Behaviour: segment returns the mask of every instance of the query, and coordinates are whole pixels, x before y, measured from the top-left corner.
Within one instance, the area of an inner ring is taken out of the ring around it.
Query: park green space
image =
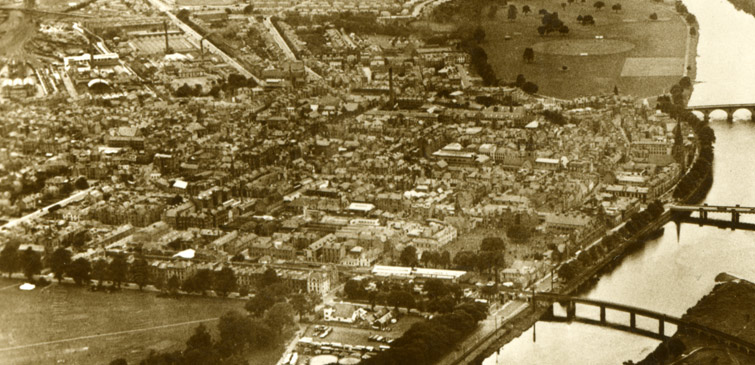
[[[495,18],[489,18],[485,10],[479,22],[487,34],[481,45],[486,51],[490,63],[499,79],[512,83],[520,73],[539,86],[539,94],[568,99],[577,97],[612,93],[616,86],[622,94],[644,97],[657,95],[665,91],[683,76],[688,30],[686,23],[674,10],[673,2],[658,3],[651,1],[620,1],[604,0],[605,7],[598,11],[594,6],[595,0],[569,2],[556,0],[527,0],[507,3],[517,6],[516,20],[509,20],[507,6],[500,5]],[[542,36],[536,30],[541,24],[540,8],[552,13],[557,11],[560,18],[570,30],[565,36],[557,32]],[[576,19],[580,16],[592,15],[597,23],[593,26],[582,26]],[[532,47],[535,51],[535,61],[530,63],[524,61],[522,56],[526,47]],[[623,77],[622,72],[628,58],[633,71],[624,73],[632,77]],[[521,12],[524,5],[528,5],[533,12],[525,15]],[[610,10],[614,4],[621,4],[621,11]],[[647,70],[647,74],[637,75],[637,66],[642,70]],[[657,13],[658,20],[649,20],[652,13]],[[694,52],[694,41],[691,46]]]
[[[485,19],[482,24],[487,35],[483,46],[498,77],[507,80],[514,80],[518,74],[524,74],[527,79],[537,84],[542,94],[563,98],[572,98],[581,96],[612,93],[615,85],[621,93],[643,97],[657,95],[666,90],[682,76],[688,30],[686,24],[674,11],[672,3],[659,4],[649,1],[605,1],[606,7],[597,11],[592,0],[583,3],[579,0],[562,8],[562,1],[544,0],[512,3],[520,9],[515,21],[508,21],[506,9],[499,10],[495,20]],[[621,77],[625,61],[629,58],[646,58],[645,66],[650,70],[665,65],[664,59],[681,58],[683,63],[673,72],[666,72],[664,76]],[[537,33],[541,17],[536,13],[541,9],[559,13],[559,17],[571,31],[565,36],[558,33],[542,36]],[[578,15],[593,15],[596,26],[581,26],[577,20]],[[522,55],[527,46],[535,49],[535,61],[531,63],[523,62]],[[547,46],[546,42],[558,42],[560,52],[542,52]],[[529,5],[533,12],[524,16],[520,11],[523,5]],[[623,8],[619,11],[614,11],[610,8],[617,3]],[[656,13],[659,19],[655,21],[648,19],[652,13]],[[562,71],[562,66],[568,66],[568,71]],[[653,59],[660,59],[657,66]],[[603,42],[595,37],[602,36]],[[507,35],[512,39],[506,40]]]
[[[139,292],[135,290],[124,290],[116,293],[90,292],[85,288],[63,284],[27,292],[18,290],[16,286],[20,282],[2,279],[0,285],[0,320],[3,329],[0,333],[0,364],[53,364],[60,360],[67,364],[103,364],[120,357],[125,358],[129,364],[138,362],[146,357],[152,349],[161,352],[182,350],[198,323],[168,326],[187,322],[217,318],[232,309],[245,314],[244,301],[226,299],[185,296],[178,298],[159,298],[155,292]],[[253,354],[260,364],[274,363],[283,350],[279,348],[263,353]],[[98,337],[6,350],[12,347],[83,337],[102,335]],[[205,322],[208,328],[215,330],[217,321],[212,320]],[[121,334],[112,333],[140,329],[148,330]]]

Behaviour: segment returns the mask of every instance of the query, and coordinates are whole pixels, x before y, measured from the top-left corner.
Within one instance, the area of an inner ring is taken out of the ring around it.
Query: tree
[[[234,271],[229,267],[223,267],[220,271],[215,274],[213,289],[217,292],[224,297],[230,292],[236,290],[236,279]]]
[[[184,21],[188,20],[190,14],[189,10],[184,8],[179,11],[176,16],[181,20]]]
[[[678,84],[681,87],[684,89],[689,89],[692,87],[692,83],[690,78],[687,76],[685,76],[681,78]],[[695,28],[690,28],[693,29]]]
[[[262,277],[260,280],[261,287],[267,287],[274,284],[278,282],[279,280],[277,273],[273,268],[268,268],[263,273]]]
[[[300,316],[306,313],[310,313],[314,310],[315,306],[308,296],[302,293],[293,294],[289,299],[289,302],[293,308],[296,313]]]
[[[415,305],[415,300],[411,293],[407,291],[403,290],[394,290],[389,293],[387,300],[387,304],[390,306],[394,306],[398,312],[399,307],[406,307],[407,311]]]
[[[503,240],[499,237],[485,237],[481,242],[480,247],[480,251],[501,251],[505,250],[505,244]]]
[[[71,259],[72,253],[67,249],[62,247],[58,247],[51,255],[48,264],[56,279],[60,282],[63,278],[63,276],[66,272],[72,260]]]
[[[117,254],[111,261],[109,265],[108,270],[110,278],[113,282],[113,284],[116,288],[120,288],[122,282],[126,280],[128,272],[128,264],[123,256]]]
[[[523,54],[523,60],[528,63],[532,63],[534,60],[535,56],[533,48],[529,47],[526,47]]]
[[[168,280],[166,284],[166,288],[168,292],[174,295],[177,294],[181,284],[179,278],[175,276],[171,276]]]
[[[531,13],[531,9],[528,5],[524,5],[522,8],[522,13],[525,15],[529,15],[527,14]]]
[[[441,297],[445,296],[449,294],[449,290],[441,279],[431,278],[426,281],[424,285],[424,291],[426,291],[428,296],[432,299]]]
[[[616,11],[614,12],[620,12],[618,11],[622,10],[622,5],[618,3],[612,6],[612,10]]]
[[[185,280],[183,284],[183,288],[185,291],[192,292],[201,293],[202,295],[206,295],[206,291],[211,289],[213,286],[213,277],[212,272],[208,269],[200,269],[193,275]]]
[[[187,97],[195,95],[195,89],[194,89],[187,84],[185,83],[177,89],[174,94],[177,97]]]
[[[559,33],[563,35],[567,35],[568,34],[570,30],[569,30],[568,26],[564,25],[558,29]]]
[[[250,340],[250,347],[258,349],[264,349],[269,347],[275,343],[276,334],[268,324],[264,320],[258,319],[252,319],[250,325],[252,334]]]
[[[186,351],[195,350],[206,351],[212,348],[213,344],[212,337],[204,324],[200,323],[195,329],[194,334],[187,340],[186,345]]]
[[[263,289],[254,295],[245,305],[245,309],[251,314],[256,317],[260,317],[270,308],[277,302],[283,300],[279,294],[275,293],[274,286]]]
[[[594,19],[592,15],[587,15],[583,17],[582,18],[581,23],[583,26],[590,25],[595,25],[595,23]]]
[[[20,259],[21,267],[25,276],[30,280],[33,280],[34,275],[40,274],[42,268],[42,264],[40,256],[37,252],[33,251],[31,247],[28,247],[21,255]]]
[[[537,93],[538,89],[538,86],[535,84],[531,82],[527,81],[522,87],[521,89],[525,92],[531,94]]]
[[[232,310],[222,315],[218,324],[218,330],[220,335],[219,348],[222,353],[227,356],[236,353],[242,352],[250,341],[252,337],[252,328],[250,319],[237,311]]]
[[[432,250],[425,250],[421,255],[420,261],[421,261],[423,267],[429,267],[434,264],[435,264],[439,261],[440,253],[436,251]]]
[[[126,360],[123,358],[119,358],[110,362],[109,365],[128,365],[127,360]]]
[[[366,294],[364,287],[363,280],[349,279],[344,285],[344,293],[348,299],[362,299]]]
[[[598,10],[601,10],[604,6],[605,8],[605,3],[602,1],[596,1],[593,6]]]
[[[87,189],[89,186],[86,178],[82,176],[75,180],[75,181],[74,185],[76,189],[81,190]]]
[[[516,19],[517,15],[517,8],[516,6],[512,4],[513,5],[509,5],[508,9],[507,18],[512,21],[513,21]]]
[[[149,268],[148,264],[145,259],[141,258],[137,258],[133,263],[130,268],[131,278],[133,282],[137,284],[140,290],[146,285],[150,282]]]
[[[459,268],[470,271],[476,269],[477,265],[478,258],[476,253],[472,251],[460,251],[455,254],[454,260],[454,264]]]
[[[108,264],[106,260],[102,259],[97,259],[92,263],[91,274],[92,278],[98,282],[97,284],[100,288],[104,281],[108,279],[109,275],[108,271]]]
[[[546,27],[544,26],[539,26],[537,29],[537,31],[540,36],[544,36],[546,33]]]
[[[413,267],[417,265],[417,251],[415,247],[411,245],[407,245],[401,253],[400,257],[400,261],[403,266],[409,266]]]
[[[246,6],[243,9],[243,13],[246,14],[251,14],[254,10],[253,4],[252,6],[251,4]]]
[[[658,19],[658,17],[657,13],[652,13],[651,15],[650,13],[649,19],[654,21]]]
[[[294,310],[291,304],[284,302],[279,302],[272,305],[265,315],[265,322],[272,328],[277,328],[279,336],[285,328],[295,323],[293,318]]]
[[[78,258],[71,263],[67,268],[67,275],[73,279],[77,285],[81,285],[85,282],[88,282],[90,278],[92,268],[90,262],[85,258]]]
[[[451,256],[449,251],[447,250],[443,250],[440,256],[439,263],[443,268],[447,268],[450,266],[451,262]]]
[[[11,274],[17,271],[20,265],[20,260],[18,250],[19,244],[11,241],[6,243],[2,251],[0,251],[0,270],[8,275],[9,279],[11,276]]]
[[[692,36],[698,35],[697,34],[696,28],[692,27],[690,27],[689,34]]]
[[[481,26],[477,26],[474,31],[472,35],[472,37],[475,41],[477,44],[481,43],[485,40],[486,34],[484,30]]]

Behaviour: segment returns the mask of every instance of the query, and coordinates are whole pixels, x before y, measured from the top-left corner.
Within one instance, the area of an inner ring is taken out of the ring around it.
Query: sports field
[[[518,74],[524,74],[527,79],[536,83],[542,94],[563,98],[612,93],[615,85],[621,93],[639,96],[654,96],[666,90],[683,75],[688,29],[685,22],[674,12],[673,2],[657,3],[650,1],[605,1],[606,7],[600,10],[594,9],[592,0],[575,2],[562,7],[567,2],[559,0],[533,0],[512,2],[518,9],[517,18],[513,21],[508,20],[506,8],[502,6],[494,20],[485,17],[481,23],[486,31],[486,39],[483,46],[498,77],[512,82]],[[570,30],[566,36],[556,32],[543,36],[538,35],[537,28],[541,23],[540,9],[559,13],[559,17]],[[582,26],[576,21],[579,15],[592,15],[597,23],[593,26]],[[535,61],[526,64],[521,57],[526,47],[532,47],[535,51]],[[533,10],[529,15],[522,15],[522,5],[527,5]],[[610,8],[617,3],[621,4],[622,10],[614,11]],[[648,19],[653,12],[659,16],[655,21]]]
[[[91,292],[84,288],[55,284],[47,289],[24,292],[17,289],[17,282],[1,279],[0,287],[0,364],[105,364],[116,358],[123,357],[131,364],[137,363],[146,357],[150,350],[171,351],[183,349],[185,343],[200,320],[215,329],[216,319],[228,310],[235,309],[243,312],[243,301],[193,297],[183,297],[179,299],[158,298],[155,293],[140,293],[134,290],[126,290],[116,293]]]

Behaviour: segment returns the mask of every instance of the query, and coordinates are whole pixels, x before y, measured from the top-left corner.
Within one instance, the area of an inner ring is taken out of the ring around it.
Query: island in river
[[[708,327],[739,338],[755,344],[755,305],[755,284],[728,274],[722,273],[716,277],[718,284],[694,306],[687,310],[682,319]],[[659,345],[658,349],[636,365],[665,364],[715,364],[719,365],[732,364],[755,364],[755,354],[748,354],[707,337],[690,332],[683,333],[679,331],[670,339]],[[624,364],[633,364],[629,362]]]

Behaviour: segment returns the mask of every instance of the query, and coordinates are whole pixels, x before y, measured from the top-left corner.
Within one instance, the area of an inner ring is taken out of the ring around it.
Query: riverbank
[[[732,335],[749,342],[755,342],[755,326],[751,326],[751,321],[755,320],[755,309],[752,305],[755,300],[755,283],[739,279],[730,275],[721,273],[716,279],[719,283],[695,305],[687,310],[681,319],[698,324]],[[755,354],[748,354],[734,349],[707,337],[699,335],[691,331],[679,331],[665,343],[675,342],[683,344],[685,351],[680,355],[663,358],[666,351],[662,349],[666,344],[659,345],[659,349],[637,364],[672,364],[682,361],[686,363],[711,364],[755,364]]]
[[[572,295],[585,290],[595,284],[602,275],[616,268],[628,254],[643,247],[646,241],[653,238],[662,227],[672,219],[672,213],[666,209],[629,238],[621,242],[607,253],[601,256],[599,260],[583,270],[564,285],[560,285],[555,291],[560,294]],[[511,323],[516,323],[515,328],[525,328],[521,330],[498,331],[485,340],[484,349],[475,358],[474,363],[478,364],[512,340],[518,337],[528,328],[534,325],[538,320],[537,311],[527,310],[510,320]],[[687,178],[690,173],[697,175],[690,181],[695,185],[677,200],[687,204],[697,202],[704,198],[712,185],[712,164],[707,164],[706,168],[690,168],[681,179]],[[714,136],[708,136],[704,138],[698,138],[696,158],[693,162],[693,166],[703,159],[701,151],[705,151],[705,158],[712,161],[713,155],[710,144],[715,140]],[[694,118],[698,122],[692,126],[698,135],[707,125]],[[693,121],[690,117],[691,113],[682,109],[678,118]],[[605,237],[597,241],[592,246],[602,244]]]

